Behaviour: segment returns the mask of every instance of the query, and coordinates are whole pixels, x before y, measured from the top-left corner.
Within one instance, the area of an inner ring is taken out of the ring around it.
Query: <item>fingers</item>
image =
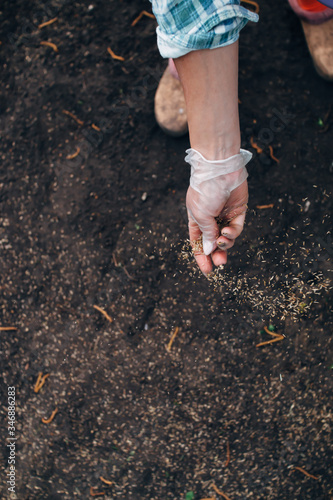
[[[217,240],[217,246],[221,249],[226,250],[232,247],[236,238],[240,235],[243,229],[245,220],[245,212],[238,215],[231,220],[227,226],[223,227],[221,231],[221,236]]]
[[[218,267],[227,263],[227,253],[228,252],[217,249],[217,250],[213,252],[211,256],[212,258],[212,260],[215,266]]]
[[[198,226],[194,220],[188,214],[189,220],[189,225],[188,223],[189,231],[189,235],[192,248],[196,261],[200,269],[205,275],[211,272],[213,267],[211,258],[203,253],[202,234]]]

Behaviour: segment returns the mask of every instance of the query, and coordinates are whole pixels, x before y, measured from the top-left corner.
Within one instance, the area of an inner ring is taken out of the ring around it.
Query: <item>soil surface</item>
[[[151,10],[150,2],[102,0],[81,1],[51,0],[47,3],[3,0],[0,15],[0,125],[1,143],[0,199],[1,299],[0,326],[18,328],[1,332],[1,498],[27,500],[88,499],[99,495],[105,499],[190,499],[332,500],[332,349],[329,283],[333,246],[330,231],[333,122],[332,85],[316,75],[298,19],[285,1],[260,0],[260,23],[245,26],[240,39],[240,113],[243,147],[255,153],[248,169],[250,198],[246,227],[229,256],[228,263],[213,283],[197,272],[192,258],[183,248],[187,235],[185,200],[189,170],[183,159],[189,140],[167,137],[155,123],[153,108],[154,93],[165,67],[156,47],[155,21],[145,16],[132,28],[131,23],[143,9]],[[16,387],[15,441],[9,441],[7,413],[8,387]],[[10,443],[15,442],[15,495],[8,491]],[[33,391],[39,374],[49,375],[38,392]],[[109,47],[125,61],[111,59]],[[39,29],[40,24],[55,18],[55,22]],[[269,335],[268,328],[283,337]],[[257,346],[271,339],[277,342]]]

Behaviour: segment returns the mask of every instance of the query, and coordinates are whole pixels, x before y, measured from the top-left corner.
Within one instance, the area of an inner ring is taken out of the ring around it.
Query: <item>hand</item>
[[[241,234],[244,224],[248,198],[248,187],[246,179],[240,185],[238,181],[244,177],[245,166],[244,171],[240,170],[205,181],[200,184],[200,192],[190,186],[187,192],[186,203],[188,211],[189,225],[189,234],[193,252],[199,267],[204,274],[210,273],[213,267],[213,263],[217,266],[224,265],[227,261],[227,250],[233,246],[235,239]],[[228,186],[232,188],[234,184],[238,186],[229,192]],[[216,220],[218,218],[219,226]]]

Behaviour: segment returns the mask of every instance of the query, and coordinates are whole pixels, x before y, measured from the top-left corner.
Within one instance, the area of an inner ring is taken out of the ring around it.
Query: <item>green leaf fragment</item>
[[[185,500],[192,500],[194,499],[194,495],[193,491],[190,491],[186,493]]]
[[[268,329],[270,332],[274,332],[275,330],[275,326],[271,324],[268,326]]]

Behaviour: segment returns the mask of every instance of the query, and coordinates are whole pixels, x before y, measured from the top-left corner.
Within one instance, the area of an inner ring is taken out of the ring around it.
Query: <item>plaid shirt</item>
[[[234,43],[238,39],[240,30],[250,21],[258,22],[258,15],[241,6],[239,0],[151,0],[153,11],[158,23],[157,34],[158,48],[163,58],[177,58],[193,50],[222,47]]]

